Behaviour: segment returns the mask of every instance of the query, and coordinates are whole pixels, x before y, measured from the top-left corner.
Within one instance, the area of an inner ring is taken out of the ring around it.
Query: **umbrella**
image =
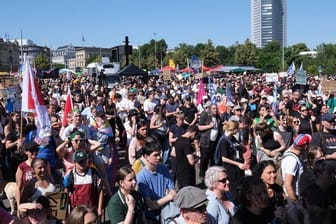
[[[70,72],[71,73],[76,73],[70,69],[66,68],[62,68],[64,69],[60,69],[59,72],[60,73],[66,73]]]
[[[161,70],[160,68],[160,72],[167,71],[169,71],[174,72],[175,70],[176,69],[169,66],[167,66],[163,67]]]

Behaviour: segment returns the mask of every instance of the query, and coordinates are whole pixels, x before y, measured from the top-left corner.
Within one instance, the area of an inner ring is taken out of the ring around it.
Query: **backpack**
[[[297,161],[299,161],[299,157],[298,159],[297,155],[290,151],[286,151],[288,152],[285,152],[281,158],[282,159],[278,159],[278,161],[276,163],[277,175],[276,179],[276,183],[280,185],[281,186],[283,186],[284,183],[282,177],[282,169],[281,164],[283,159],[288,156],[292,156],[296,158]]]
[[[99,188],[100,188],[98,180],[99,176],[98,171],[92,168],[90,168],[92,171],[92,176],[91,174],[93,187],[94,188],[94,192],[99,192]],[[68,184],[67,188],[70,193],[73,193],[74,189],[74,170],[71,170],[69,174]]]

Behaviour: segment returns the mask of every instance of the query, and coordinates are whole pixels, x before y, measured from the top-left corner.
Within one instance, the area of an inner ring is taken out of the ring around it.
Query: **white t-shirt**
[[[216,141],[218,133],[218,125],[216,117],[212,117],[212,121],[214,124],[213,128],[211,129],[210,136],[210,140],[212,141]]]
[[[282,179],[284,183],[285,181],[285,174],[288,174],[294,176],[294,178],[292,184],[293,189],[294,189],[297,196],[299,195],[299,181],[300,177],[303,172],[303,166],[299,158],[293,153],[289,151],[286,151],[283,156],[281,163]],[[288,195],[284,186],[283,185],[284,191],[285,192],[287,196]]]
[[[154,111],[154,108],[156,105],[153,100],[153,102],[152,102],[148,99],[146,99],[144,103],[144,111],[146,112],[150,111]],[[151,118],[153,114],[149,115],[146,113],[146,116],[147,120],[151,120]]]

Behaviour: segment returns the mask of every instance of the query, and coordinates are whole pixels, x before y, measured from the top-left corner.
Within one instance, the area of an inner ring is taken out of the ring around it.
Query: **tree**
[[[50,64],[46,56],[45,57],[43,53],[41,50],[35,59],[34,62],[36,69],[45,70],[49,69],[50,68]]]
[[[272,41],[265,46],[260,50],[258,64],[257,64],[259,68],[263,69],[264,72],[276,72],[280,71],[281,67],[281,49],[280,44],[276,41]]]
[[[187,60],[191,58],[194,53],[194,48],[192,45],[188,45],[184,43],[181,43],[178,48],[175,48],[175,52],[173,58],[175,62],[175,64],[179,64],[180,68],[183,68],[187,66]]]
[[[243,45],[239,45],[236,49],[234,59],[235,57],[235,64],[240,65],[249,65],[254,66],[256,63],[258,58],[257,53],[258,50],[257,49],[255,45],[248,39],[247,39]]]
[[[318,65],[321,65],[323,69],[323,73],[328,74],[335,74],[336,68],[336,45],[334,44],[327,44],[323,43],[323,44],[317,46],[317,50],[318,54],[316,60]]]
[[[210,40],[209,39],[206,45],[204,45],[204,46],[200,53],[200,56],[203,60],[204,65],[211,67],[218,65],[219,61],[219,53],[216,51],[214,45],[213,47],[213,42]]]

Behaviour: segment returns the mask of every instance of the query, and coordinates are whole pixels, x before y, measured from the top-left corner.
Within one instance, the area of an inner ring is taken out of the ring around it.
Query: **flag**
[[[197,100],[197,105],[202,104],[203,98],[203,96],[207,95],[206,94],[204,85],[203,78],[202,79],[201,77],[198,91]]]
[[[295,71],[295,64],[293,61],[292,63],[289,67],[287,73],[289,77],[290,75],[290,77],[294,75]]]
[[[22,111],[26,112],[30,112],[34,113],[35,125],[37,129],[37,136],[43,143],[45,138],[46,140],[51,134],[51,124],[47,109],[39,87],[37,81],[34,76],[33,71],[26,56],[24,58],[23,74],[24,72],[22,87]]]
[[[175,68],[175,64],[173,59],[169,59],[169,67],[174,68]]]
[[[82,42],[85,42],[85,39],[83,34],[82,37]]]
[[[279,115],[278,114],[278,110],[277,97],[277,84],[278,83],[274,82],[273,95],[272,110],[275,116]]]
[[[232,103],[233,105],[234,103],[232,97],[230,84],[228,81],[226,84],[226,94],[228,102]]]
[[[190,67],[195,68],[193,69],[197,69],[201,68],[201,60],[199,60],[197,56],[193,55],[190,62]]]
[[[303,71],[304,70],[303,67],[303,63],[302,61],[299,69],[299,71]]]
[[[67,117],[70,111],[71,112],[73,109],[73,105],[71,93],[70,88],[68,88],[68,92],[67,92],[65,108],[63,114],[62,126],[64,127],[67,126]]]
[[[214,85],[210,77],[208,77],[208,85],[210,98],[212,103],[216,103],[216,92],[214,88]]]

